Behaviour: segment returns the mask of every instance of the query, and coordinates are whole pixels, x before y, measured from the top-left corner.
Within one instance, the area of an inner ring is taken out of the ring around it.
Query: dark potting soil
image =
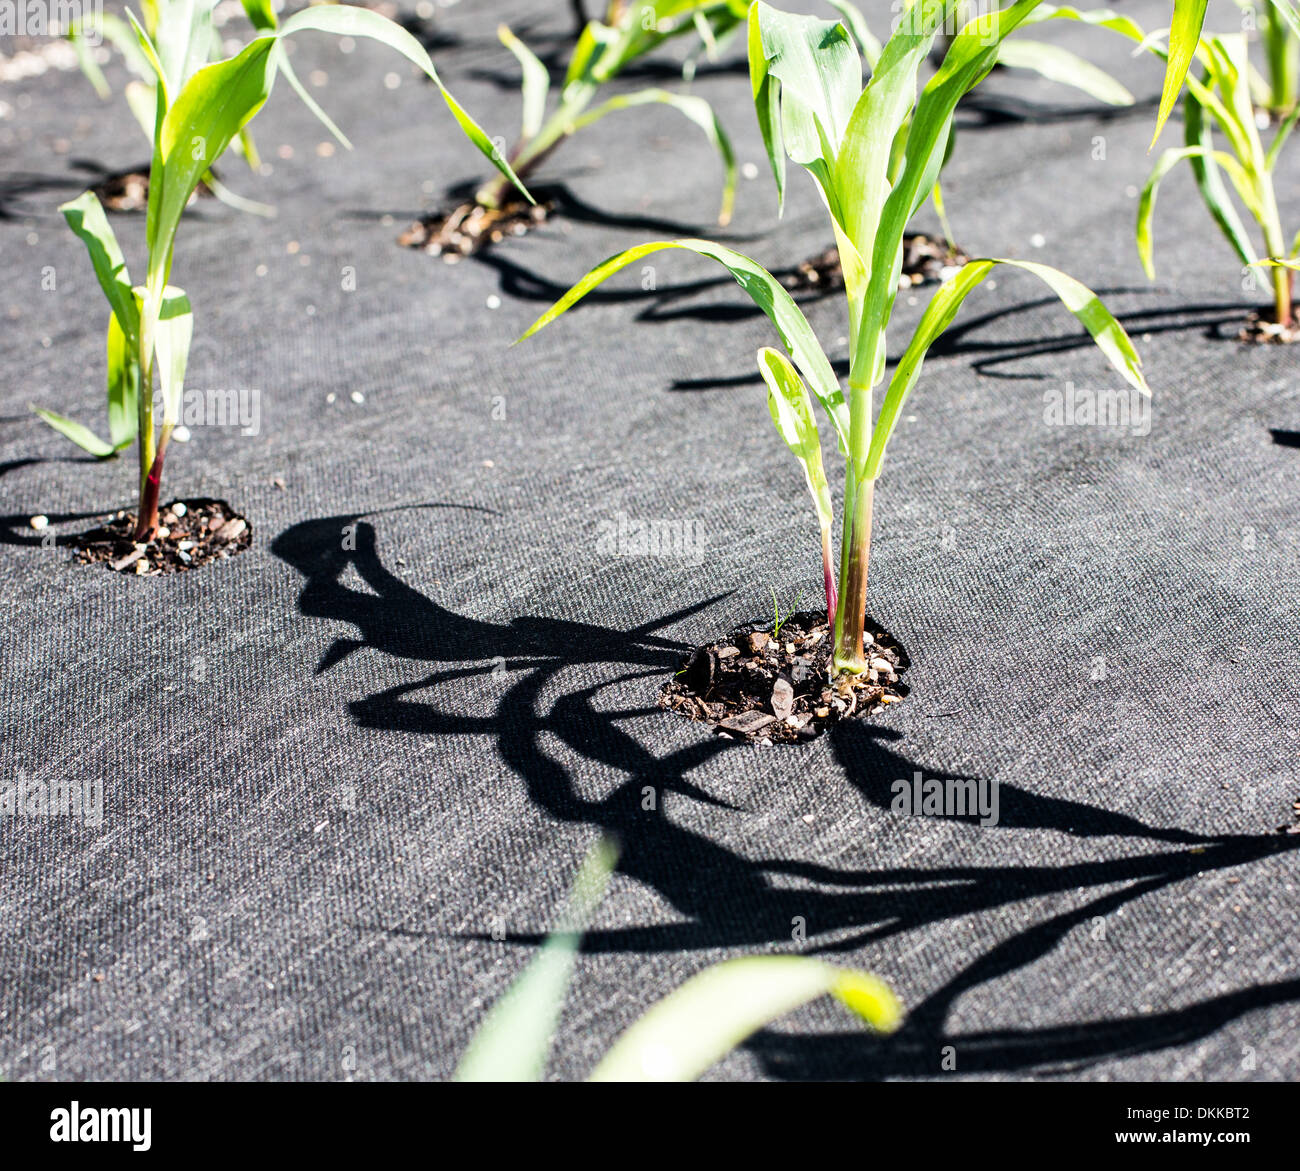
[[[252,529],[249,521],[224,501],[199,498],[173,502],[160,509],[160,528],[153,541],[146,544],[132,541],[136,519],[130,512],[119,512],[103,525],[76,537],[76,560],[89,564],[101,564],[114,571],[144,576],[183,572],[236,555],[251,546]]]
[[[866,716],[883,705],[899,702],[909,691],[900,679],[910,664],[906,652],[888,633],[867,627],[865,645],[869,672],[857,678],[831,682],[829,674],[833,636],[823,613],[798,613],[785,620],[775,636],[770,625],[752,624],[736,629],[727,639],[695,649],[659,693],[659,706],[707,724],[723,735],[751,741],[791,743],[814,739],[837,721]]]
[[[446,263],[455,263],[463,257],[472,255],[510,236],[520,236],[545,223],[554,210],[555,202],[544,200],[534,205],[520,199],[507,203],[496,209],[487,208],[471,200],[459,204],[452,209],[422,216],[397,238],[402,246],[421,249],[432,255],[441,255]]]
[[[945,279],[945,270],[959,268],[971,259],[961,248],[919,233],[905,235],[903,264],[900,277],[900,287],[936,283]],[[831,292],[843,289],[843,277],[837,247],[832,247],[813,258],[803,262],[783,282],[790,292]]]

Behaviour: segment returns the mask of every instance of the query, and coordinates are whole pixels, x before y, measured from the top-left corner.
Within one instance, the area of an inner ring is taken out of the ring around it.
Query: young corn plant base
[[[532,192],[537,201],[534,205],[516,197],[502,201],[499,206],[490,208],[470,199],[457,204],[451,211],[427,215],[416,221],[398,237],[398,244],[442,257],[445,263],[455,263],[509,237],[517,237],[545,224],[555,212],[557,201],[549,197],[545,188],[535,188]]]
[[[969,261],[970,257],[963,249],[949,242],[932,237],[924,233],[907,234],[904,239],[904,256],[900,279],[900,290],[918,286],[941,283]],[[818,256],[803,262],[783,282],[791,292],[816,292],[822,294],[843,291],[844,279],[838,248],[833,246]]]
[[[252,524],[223,500],[200,498],[183,501],[174,501],[160,509],[160,527],[152,542],[142,543],[134,541],[137,517],[132,513],[120,511],[104,524],[75,538],[76,560],[88,564],[100,564],[113,571],[142,576],[152,576],[182,572],[234,556],[250,547],[252,539]]]
[[[868,622],[865,637],[869,670],[861,678],[830,681],[833,633],[824,613],[799,612],[782,619],[778,636],[772,636],[775,623],[747,625],[736,630],[726,639],[694,650],[660,692],[659,706],[712,726],[720,735],[757,742],[790,743],[814,740],[832,725],[846,719],[865,717],[885,705],[899,702],[909,692],[901,677],[910,664],[905,650],[888,634]]]

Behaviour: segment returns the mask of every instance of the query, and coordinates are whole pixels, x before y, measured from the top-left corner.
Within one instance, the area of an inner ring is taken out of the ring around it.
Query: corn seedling
[[[71,228],[86,245],[97,278],[111,308],[107,337],[109,440],[105,442],[84,426],[42,409],[37,414],[95,456],[107,457],[137,442],[140,474],[135,541],[150,541],[157,530],[160,481],[168,443],[177,422],[193,325],[192,305],[184,291],[169,284],[177,232],[183,211],[198,182],[268,100],[277,73],[289,74],[283,39],[308,30],[373,39],[386,44],[420,67],[436,84],[461,129],[483,153],[510,174],[485,133],[443,86],[426,52],[408,32],[376,13],[356,6],[324,5],[301,10],[278,27],[268,25],[236,56],[189,71],[183,61],[175,59],[169,72],[143,25],[128,12],[138,47],[154,73],[154,130],[145,234],[147,255],[144,284],[133,284],[121,249],[98,199],[89,191],[60,208]],[[156,418],[153,387],[156,370],[160,389],[161,419]]]
[[[1185,146],[1166,150],[1155,165],[1140,199],[1136,231],[1139,253],[1148,277],[1154,277],[1152,224],[1159,183],[1172,168],[1185,159],[1192,167],[1204,204],[1242,263],[1248,267],[1270,262],[1273,296],[1274,325],[1282,332],[1293,324],[1292,284],[1294,275],[1289,265],[1300,253],[1300,235],[1289,241],[1282,227],[1273,178],[1281,152],[1295,125],[1300,107],[1295,108],[1280,126],[1267,150],[1263,145],[1250,91],[1246,36],[1242,34],[1205,38],[1198,43],[1194,57],[1202,71],[1200,77],[1189,73],[1184,104]],[[1223,175],[1260,229],[1263,246],[1262,262],[1232,202]],[[1228,148],[1216,150],[1212,136],[1216,125]]]
[[[591,1082],[691,1081],[699,1077],[751,1034],[806,1003],[829,994],[875,1030],[892,1033],[902,1021],[901,1009],[891,989],[876,976],[800,956],[764,956],[731,960],[709,967],[649,1008],[610,1048],[589,1076]],[[602,839],[587,858],[572,889],[564,928],[549,937],[534,960],[489,1012],[463,1056],[455,1075],[457,1081],[536,1081],[541,1079],[586,924],[600,901],[616,861],[614,845]]]
[[[1131,92],[1107,72],[1078,54],[1056,44],[1015,36],[1003,40],[998,47],[996,65],[1008,69],[1034,73],[1051,82],[1076,89],[1105,104],[1119,107],[1132,105],[1135,100]],[[841,15],[843,24],[853,38],[868,69],[874,72],[881,52],[881,42],[872,34],[863,13],[849,0],[827,0]],[[1043,5],[1022,21],[1022,26],[1029,26],[1068,13],[1070,19],[1106,28],[1115,15],[1107,10],[1086,12]],[[937,177],[931,200],[954,260],[957,254],[953,231],[949,222],[940,181]],[[959,0],[945,23],[946,27],[958,29],[980,20],[979,5]],[[951,126],[940,174],[952,156],[955,145],[955,127]],[[900,154],[891,160],[891,183],[904,160]],[[944,34],[941,40],[950,48],[954,36]],[[901,133],[897,141],[901,144],[906,139]]]
[[[504,45],[513,53],[522,68],[522,123],[519,137],[508,156],[515,173],[524,179],[567,138],[611,113],[649,104],[663,104],[672,107],[700,128],[721,156],[725,173],[719,224],[729,223],[734,202],[736,167],[732,145],[709,104],[701,97],[653,88],[618,94],[595,104],[603,88],[629,66],[669,40],[696,32],[708,46],[744,23],[744,0],[656,0],[640,3],[612,0],[603,20],[588,21],[572,51],[555,109],[547,115],[551,85],[548,68],[503,24],[498,32]],[[509,192],[508,183],[496,177],[477,190],[477,205],[498,211]]]
[[[102,11],[74,23],[67,32],[82,71],[102,100],[110,97],[112,91],[94,53],[94,44],[101,41],[114,47],[132,76],[124,88],[125,102],[147,138],[153,139],[158,81],[152,61],[157,60],[171,92],[178,93],[198,69],[222,59],[221,37],[214,21],[215,0],[147,0],[141,6],[141,19],[134,25],[130,19]],[[239,196],[220,182],[210,168],[200,179],[205,187],[228,205],[257,214],[271,214],[271,208]],[[256,31],[273,31],[278,21],[270,0],[244,0],[243,8]],[[249,129],[244,126],[233,139],[230,147],[244,157],[250,169],[257,170],[260,160]],[[280,68],[290,78],[292,71],[286,58]],[[147,52],[140,39],[148,41]]]
[[[777,279],[751,259],[713,242],[689,239],[645,244],[621,253],[592,270],[523,335],[529,337],[558,317],[594,287],[630,263],[664,248],[683,248],[722,263],[775,326],[785,352],[765,347],[758,356],[772,420],[802,467],[820,522],[827,611],[835,630],[834,671],[841,676],[864,673],[863,642],[875,483],[881,474],[886,448],[932,344],[951,323],[968,294],[1000,263],[1024,270],[1042,279],[1086,329],[1116,371],[1134,388],[1149,394],[1132,341],[1094,293],[1068,275],[1042,264],[1014,260],[974,259],[937,289],[894,370],[873,425],[875,393],[886,374],[885,336],[898,292],[905,226],[931,193],[944,158],[956,103],[996,64],[1000,43],[1038,6],[1038,0],[1023,0],[971,23],[957,34],[938,71],[917,98],[918,72],[952,6],[951,0],[918,0],[883,47],[870,81],[864,89],[856,47],[843,25],[787,14],[757,1],[748,16],[751,85],[759,123],[780,196],[785,190],[787,158],[811,174],[830,215],[845,278],[851,352],[847,401],[810,324]],[[831,422],[846,467],[838,574],[831,559],[832,506],[811,399],[817,399]]]

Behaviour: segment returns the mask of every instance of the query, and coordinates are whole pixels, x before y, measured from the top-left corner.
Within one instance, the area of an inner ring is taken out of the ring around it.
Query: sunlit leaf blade
[[[882,44],[871,32],[866,19],[861,10],[849,0],[827,0],[839,12],[869,68],[874,69],[882,51]]]
[[[137,338],[139,330],[139,314],[124,256],[100,202],[94,193],[87,191],[59,208],[72,230],[86,246],[99,284],[124,331],[129,338]]]
[[[1168,56],[1159,111],[1151,144],[1153,148],[1167,120],[1174,108],[1199,44],[1207,6],[1207,0],[1175,0],[1168,45]]]
[[[774,325],[788,353],[828,414],[837,432],[842,450],[847,450],[847,409],[834,372],[806,318],[779,281],[750,258],[718,244],[697,238],[647,243],[627,250],[607,260],[590,271],[528,328],[518,341],[530,337],[555,320],[606,279],[639,259],[668,248],[681,248],[715,260],[724,265],[744,290]]]
[[[457,1081],[536,1081],[541,1077],[581,939],[581,935],[602,897],[617,860],[617,850],[608,839],[602,839],[591,851],[577,877],[571,894],[563,930],[550,935],[538,954],[486,1016],[464,1054],[454,1076]]]
[[[330,117],[305,87],[294,70],[287,52],[283,44],[277,44],[274,53],[276,67],[300,99],[332,136],[346,149],[352,150],[352,142]]]
[[[531,138],[537,134],[543,123],[550,83],[549,71],[545,65],[504,23],[498,27],[498,37],[516,58],[522,68],[522,119],[521,132],[523,139]]]
[[[762,48],[769,74],[781,84],[783,140],[788,157],[804,166],[820,159],[829,167],[862,88],[861,66],[854,42],[841,23],[780,11],[758,0],[757,9]]]
[[[778,214],[783,213],[786,178],[786,156],[781,135],[779,82],[769,74],[762,43],[759,4],[754,4],[750,10],[748,19],[747,46],[752,95],[761,134],[777,188]]]
[[[777,431],[800,464],[823,531],[827,531],[833,522],[833,508],[829,488],[824,470],[818,430],[810,396],[796,369],[782,353],[768,346],[758,352],[759,370],[768,388],[768,409]]]
[[[1000,44],[1032,10],[1039,0],[1021,0],[1003,11],[983,14],[954,37],[939,72],[928,82],[916,103],[907,137],[906,164],[877,218],[875,211],[880,195],[880,183],[873,179],[868,189],[857,232],[874,241],[870,257],[870,283],[864,310],[869,321],[887,322],[897,293],[905,230],[913,215],[933,191],[946,154],[955,106],[995,65]],[[842,175],[852,142],[858,153],[868,153],[879,137],[865,104],[877,85],[885,87],[883,101],[887,100],[889,142],[912,106],[917,67],[916,45],[929,47],[935,26],[945,13],[944,5],[925,6],[925,0],[917,0],[908,16],[925,37],[892,38],[883,51],[880,65],[856,111],[841,163]],[[851,364],[851,386],[875,381],[882,369],[881,338],[869,330],[860,331]],[[853,183],[851,171],[840,182]],[[863,119],[860,131],[854,136],[859,119]]]
[[[416,38],[399,25],[375,12],[350,5],[326,4],[305,8],[288,18],[281,26],[280,35],[285,36],[312,29],[344,36],[361,36],[376,40],[400,53],[424,72],[435,84],[461,129],[474,145],[531,201],[526,189],[515,174],[508,161],[480,126],[458,102],[442,82],[428,54]]]
[[[277,25],[277,19],[272,0],[240,0],[247,16],[254,28],[260,31],[270,31],[275,29]]]
[[[161,287],[170,271],[172,242],[183,211],[201,176],[221,157],[233,137],[258,112],[269,96],[275,75],[274,36],[261,35],[231,59],[206,66],[193,75],[164,114],[156,150],[161,160],[161,185],[157,166],[153,171],[147,230],[150,244],[149,287]],[[155,198],[154,187],[161,187]]]
[[[179,413],[193,329],[192,307],[184,291],[168,285],[164,291],[154,336],[155,364],[158,373],[164,409],[163,416],[164,427],[179,422]]]
[[[925,311],[902,358],[894,371],[874,428],[870,448],[860,478],[874,480],[879,476],[885,451],[907,397],[915,385],[930,347],[951,323],[968,295],[999,264],[1028,270],[1045,282],[1088,332],[1113,368],[1136,390],[1150,393],[1142,373],[1140,357],[1124,329],[1090,288],[1059,270],[1034,262],[980,258],[969,262],[937,289]]]
[[[1134,98],[1131,92],[1101,68],[1063,47],[1048,43],[1019,39],[1008,39],[1000,46],[998,60],[1001,65],[1033,71],[1050,81],[1076,88],[1097,100],[1113,106],[1133,105]]]
[[[615,96],[581,117],[574,124],[576,129],[596,121],[610,112],[653,103],[665,104],[681,113],[701,129],[722,159],[725,174],[723,199],[718,221],[723,226],[729,223],[733,212],[736,182],[736,162],[731,142],[709,103],[701,97],[678,94],[658,88],[651,88],[627,94]]]
[[[84,425],[47,409],[33,406],[32,409],[43,421],[94,457],[102,459],[113,456],[117,450],[113,445],[102,440]]]
[[[1203,107],[1190,91],[1184,102],[1185,141],[1188,148],[1197,152],[1188,156],[1203,201],[1228,241],[1244,264],[1251,264],[1255,258],[1255,251],[1244,226],[1232,204],[1213,156],[1210,126]],[[1143,261],[1149,278],[1152,274],[1150,263]],[[1146,255],[1150,255],[1149,230]],[[1140,232],[1138,248],[1142,248]],[[1154,190],[1151,197],[1154,203]]]
[[[132,443],[138,430],[138,399],[140,379],[137,348],[125,337],[115,312],[109,318],[106,342],[107,382],[107,404],[111,444],[116,451]]]
[[[591,1075],[592,1082],[693,1081],[753,1033],[804,1004],[823,995],[833,995],[878,1031],[893,1031],[901,1021],[901,1008],[887,985],[866,973],[849,973],[818,960],[797,956],[763,956],[731,960],[706,969],[650,1008],[613,1046]]]

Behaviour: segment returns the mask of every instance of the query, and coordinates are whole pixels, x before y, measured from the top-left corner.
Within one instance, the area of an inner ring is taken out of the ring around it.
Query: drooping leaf
[[[725,266],[744,290],[775,326],[782,343],[835,426],[842,451],[848,449],[847,409],[834,372],[806,318],[781,283],[752,259],[718,244],[696,238],[647,243],[627,250],[607,260],[590,271],[528,328],[518,341],[531,337],[560,316],[603,281],[635,261],[664,249],[681,248],[715,260]]]
[[[617,851],[609,839],[603,839],[591,850],[573,886],[563,928],[549,936],[539,953],[488,1014],[476,1032],[455,1073],[456,1081],[536,1081],[541,1077],[579,947],[581,936],[603,894],[617,859]]]
[[[843,970],[815,959],[798,956],[760,956],[731,960],[708,968],[653,1006],[617,1041],[591,1075],[592,1082],[693,1081],[754,1032],[819,996],[832,995],[879,1032],[896,1030],[903,1014],[896,998],[884,982],[866,972]]]
[[[117,450],[113,445],[101,439],[84,425],[47,409],[33,406],[32,410],[51,427],[96,458],[105,459],[115,455]]]
[[[1250,179],[1241,173],[1240,165],[1230,156],[1209,151],[1202,145],[1182,148],[1170,148],[1163,152],[1152,171],[1141,193],[1137,215],[1136,238],[1140,259],[1148,279],[1154,279],[1152,224],[1159,184],[1171,169],[1182,160],[1209,160],[1205,176],[1218,175],[1217,162],[1237,174],[1239,183],[1248,183]],[[1249,265],[1255,262],[1254,251],[1222,189],[1222,182],[1218,179],[1218,186],[1224,201],[1211,204],[1210,197],[1205,198],[1213,213],[1217,207],[1216,220],[1223,226],[1221,215],[1226,218],[1229,214],[1236,223],[1237,232],[1224,231],[1225,236],[1237,251],[1243,263]]]
[[[1004,41],[1000,46],[998,60],[1001,65],[1035,72],[1050,81],[1076,88],[1097,100],[1113,106],[1133,105],[1134,99],[1132,93],[1104,70],[1076,54],[1060,46],[1044,42],[1013,38]]]
[[[288,18],[281,26],[280,35],[285,36],[312,29],[343,36],[366,37],[377,41],[400,53],[424,72],[437,87],[445,103],[466,136],[531,202],[531,197],[512,169],[508,161],[480,126],[458,102],[442,82],[428,54],[416,38],[399,25],[376,12],[351,5],[327,4],[305,8]]]
[[[100,202],[93,192],[87,191],[59,208],[72,230],[86,246],[98,281],[115,315],[127,337],[135,340],[139,331],[139,314],[124,256]]]
[[[702,130],[721,157],[725,173],[722,205],[718,219],[719,224],[724,226],[730,222],[734,204],[736,181],[736,162],[731,142],[709,103],[705,99],[695,96],[678,94],[658,88],[651,88],[611,98],[575,121],[573,128],[577,129],[596,121],[611,112],[652,103],[666,104],[681,113]]]
[[[1086,329],[1114,369],[1137,391],[1150,394],[1142,373],[1140,357],[1124,329],[1092,291],[1072,277],[1046,265],[1025,261],[981,259],[970,261],[937,290],[926,309],[905,352],[895,370],[879,412],[865,464],[858,471],[859,479],[878,479],[886,446],[895,429],[902,407],[917,380],[929,348],[953,320],[967,296],[998,264],[1024,269],[1042,279]]]
[[[1243,264],[1251,264],[1255,258],[1254,248],[1242,222],[1230,200],[1212,151],[1212,137],[1209,121],[1205,116],[1204,108],[1193,92],[1189,91],[1184,101],[1184,135],[1190,164],[1204,203]],[[1150,231],[1148,226],[1144,264],[1148,277],[1152,277]],[[1139,228],[1139,252],[1144,250],[1141,226]],[[1155,192],[1152,187],[1150,199],[1154,204]]]
[[[803,469],[806,483],[814,504],[823,533],[828,532],[833,520],[833,507],[824,469],[817,425],[810,396],[796,369],[781,352],[766,346],[758,352],[759,370],[768,388],[768,409],[778,432]]]

